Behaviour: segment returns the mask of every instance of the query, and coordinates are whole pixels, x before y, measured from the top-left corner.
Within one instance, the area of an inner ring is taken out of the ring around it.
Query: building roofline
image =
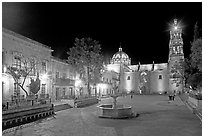
[[[51,49],[52,48],[48,46],[36,41],[22,35],[10,30],[3,27],[2,28],[2,32],[6,33],[13,36],[26,41],[30,43],[32,43],[39,46],[46,48],[52,51],[55,51]]]
[[[51,60],[54,60],[65,64],[69,65],[71,65],[67,63],[66,60],[61,59],[57,57],[51,56]]]

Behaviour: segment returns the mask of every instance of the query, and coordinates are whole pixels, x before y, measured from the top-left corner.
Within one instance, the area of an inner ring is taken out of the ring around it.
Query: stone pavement
[[[56,112],[56,116],[41,120],[40,120],[28,126],[23,128],[19,127],[12,131],[7,133],[3,133],[4,136],[49,136],[47,135],[54,136],[202,136],[202,126],[199,120],[182,102],[179,97],[175,97],[175,101],[168,102],[168,96],[158,95],[151,95],[147,96],[143,95],[135,95],[132,99],[128,96],[118,98],[118,104],[132,105],[133,111],[138,113],[140,115],[136,118],[128,119],[112,119],[98,118],[100,111],[97,105],[105,103],[109,103],[113,101],[112,98],[106,98],[101,100],[99,104],[83,108],[72,108],[65,110]]]

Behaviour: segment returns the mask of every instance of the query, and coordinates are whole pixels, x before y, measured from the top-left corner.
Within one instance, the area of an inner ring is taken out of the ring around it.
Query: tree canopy
[[[99,81],[101,77],[101,70],[103,67],[103,57],[101,54],[101,46],[98,41],[94,40],[91,38],[84,38],[80,39],[76,38],[75,41],[74,47],[70,48],[68,52],[67,51],[68,57],[68,63],[74,66],[76,70],[80,75],[80,79],[81,79],[87,84],[87,88],[90,95],[90,93],[89,86],[91,82],[94,85],[99,82]]]
[[[195,89],[198,89],[202,87],[202,37],[200,35],[200,30],[197,23],[196,22],[194,29],[194,39],[192,43],[191,44],[191,53],[189,57],[185,58],[184,67],[184,76],[187,84],[191,86]]]
[[[33,61],[33,60],[22,56],[20,59],[20,63],[21,65],[20,67],[10,66],[7,67],[8,71],[8,72],[13,78],[16,84],[25,92],[26,96],[30,95],[29,94],[28,92],[24,87],[24,85],[26,80],[31,74],[34,75],[32,71],[37,68],[35,67],[40,63],[34,62]],[[31,88],[30,86],[33,86],[31,85],[29,86],[31,91],[32,93],[32,88],[37,89],[35,91],[35,95],[40,89],[40,84],[39,75],[37,72],[37,79],[35,80],[37,80],[38,84],[37,82],[38,85],[36,85]],[[36,82],[34,79],[31,78],[31,80],[33,80],[33,82]],[[36,87],[37,86],[39,87]]]

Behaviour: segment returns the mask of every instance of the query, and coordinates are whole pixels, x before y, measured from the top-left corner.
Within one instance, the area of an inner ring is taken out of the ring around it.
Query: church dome
[[[120,47],[118,52],[113,55],[111,62],[111,64],[118,64],[122,63],[123,64],[130,65],[130,59],[128,55],[124,52],[123,52],[121,47]]]

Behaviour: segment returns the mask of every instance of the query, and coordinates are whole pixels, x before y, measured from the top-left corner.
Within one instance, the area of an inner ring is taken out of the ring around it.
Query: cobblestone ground
[[[9,132],[3,132],[4,136],[62,136],[202,136],[202,126],[199,120],[181,101],[177,96],[175,101],[168,103],[168,96],[158,95],[145,96],[143,95],[136,95],[131,100],[130,96],[118,98],[118,104],[131,105],[133,109],[133,111],[138,113],[140,115],[136,118],[130,119],[111,119],[97,118],[100,113],[99,108],[95,105],[83,108],[73,108],[57,112],[55,116],[42,120],[36,122],[26,126],[27,127],[18,127]],[[109,103],[113,102],[111,98],[102,99],[102,101],[98,104]]]

